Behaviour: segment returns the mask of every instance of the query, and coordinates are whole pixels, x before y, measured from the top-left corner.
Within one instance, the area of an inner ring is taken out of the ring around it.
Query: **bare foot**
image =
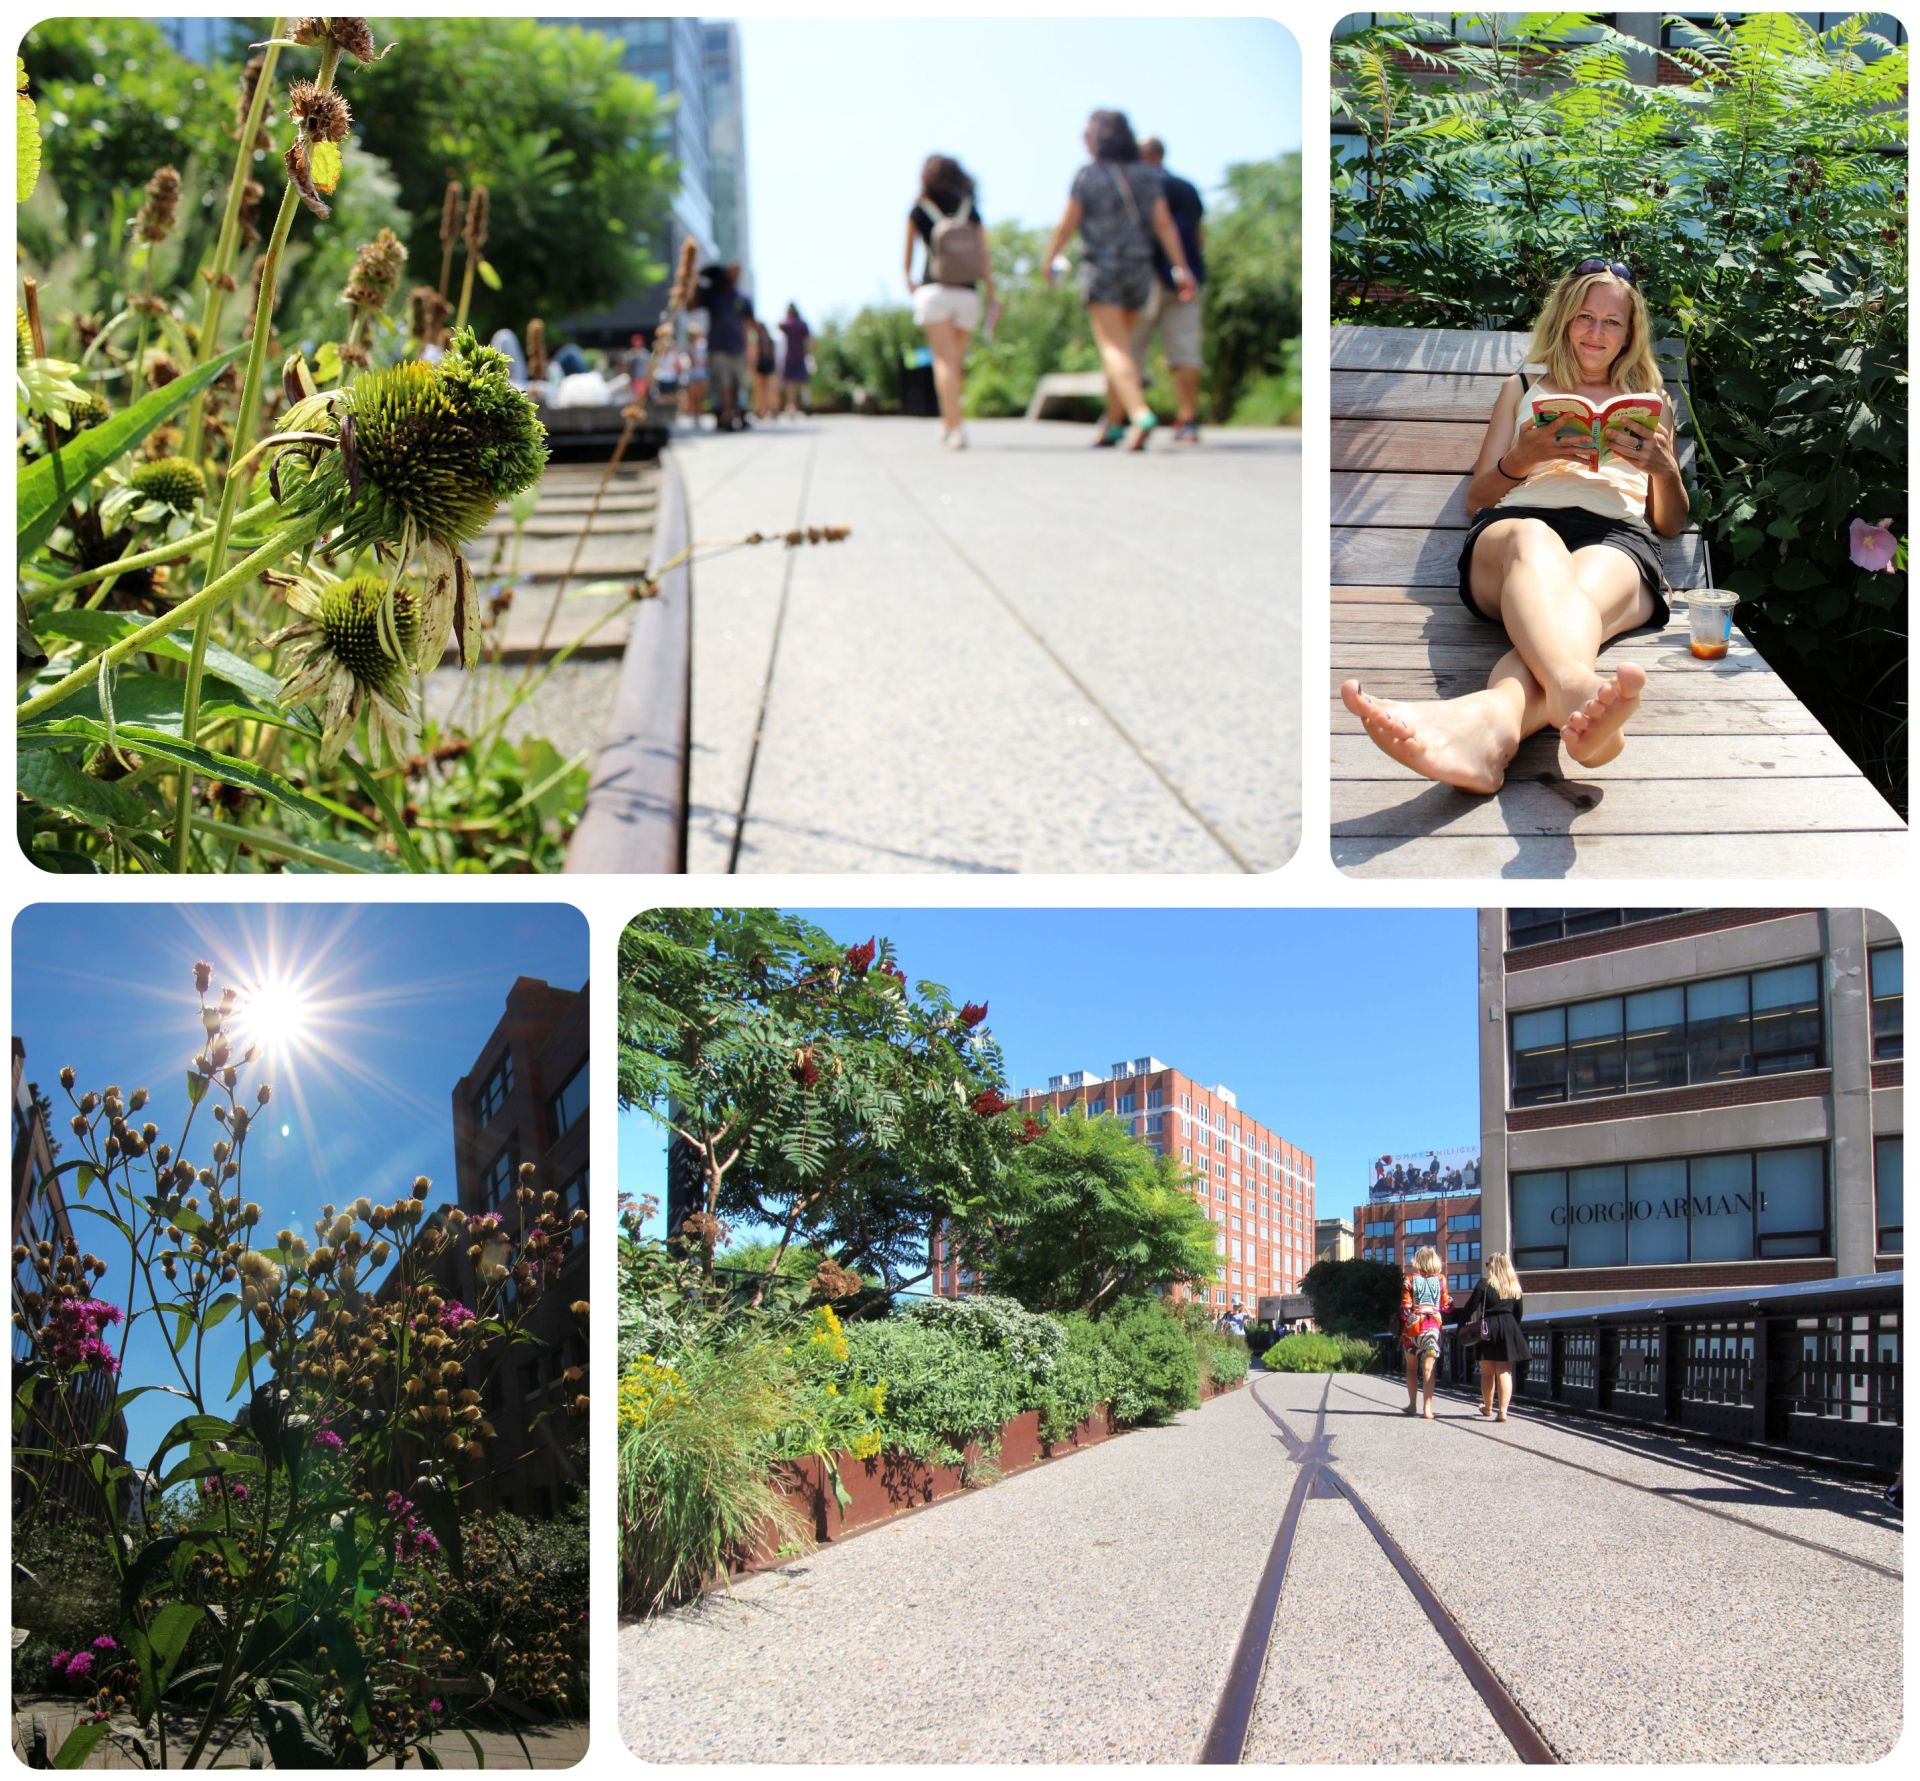
[[[1436,1420],[1435,1412],[1430,1408],[1423,1412],[1423,1419],[1428,1420]]]
[[[1613,680],[1602,680],[1585,702],[1574,709],[1559,733],[1570,756],[1579,764],[1588,768],[1602,765],[1616,757],[1624,747],[1624,728],[1638,707],[1647,679],[1644,669],[1628,662],[1620,666]]]
[[[1519,727],[1508,702],[1499,692],[1483,691],[1444,701],[1383,701],[1365,693],[1357,679],[1343,682],[1340,695],[1346,708],[1360,719],[1372,741],[1399,764],[1432,779],[1472,793],[1487,795],[1500,790],[1507,765],[1520,744]]]

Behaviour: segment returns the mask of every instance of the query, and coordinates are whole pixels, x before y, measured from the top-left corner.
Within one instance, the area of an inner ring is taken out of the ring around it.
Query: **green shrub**
[[[1246,1378],[1251,1362],[1251,1351],[1245,1339],[1237,1335],[1208,1331],[1196,1345],[1203,1375],[1206,1381],[1217,1388],[1233,1385]]]
[[[1364,1339],[1313,1332],[1300,1332],[1281,1339],[1266,1350],[1262,1362],[1268,1370],[1283,1372],[1362,1372],[1372,1368],[1375,1355],[1374,1345]]]
[[[1040,1394],[1041,1432],[1045,1440],[1058,1441],[1114,1396],[1119,1370],[1099,1325],[1082,1313],[1072,1313],[1058,1320],[1065,1334],[1065,1348]]]
[[[1005,1353],[986,1348],[949,1323],[912,1315],[856,1325],[847,1328],[848,1370],[857,1377],[885,1383],[884,1439],[889,1446],[935,1463],[963,1464],[968,1443],[977,1441],[988,1453],[997,1449],[1000,1430],[1010,1418],[1037,1402],[1030,1376],[1010,1365]]]
[[[1198,1405],[1201,1370],[1198,1346],[1179,1315],[1157,1298],[1125,1301],[1097,1325],[1114,1364],[1112,1407],[1117,1420],[1127,1423],[1158,1424]]]
[[[1059,1318],[1029,1311],[1012,1298],[991,1294],[953,1298],[934,1298],[914,1304],[909,1315],[926,1327],[941,1329],[999,1358],[1024,1384],[1022,1408],[1029,1406],[1055,1368],[1067,1345],[1067,1334]]]
[[[1231,414],[1231,424],[1262,427],[1292,427],[1300,425],[1303,407],[1298,340],[1286,345],[1287,363],[1285,370],[1260,376],[1244,386]]]

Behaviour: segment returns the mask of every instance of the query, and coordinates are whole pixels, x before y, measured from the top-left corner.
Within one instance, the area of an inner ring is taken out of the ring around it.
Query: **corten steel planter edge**
[[[687,496],[675,453],[661,452],[662,477],[650,571],[658,574],[659,593],[637,603],[626,641],[611,719],[590,779],[583,813],[569,846],[565,871],[677,874],[685,871],[690,759],[692,565],[683,560],[661,574],[658,568],[687,550],[691,530]]]

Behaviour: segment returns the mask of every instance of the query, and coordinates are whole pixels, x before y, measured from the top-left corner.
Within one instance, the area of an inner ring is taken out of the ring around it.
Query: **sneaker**
[[[1173,435],[1174,444],[1198,445],[1200,441],[1198,422],[1185,422],[1176,426]]]

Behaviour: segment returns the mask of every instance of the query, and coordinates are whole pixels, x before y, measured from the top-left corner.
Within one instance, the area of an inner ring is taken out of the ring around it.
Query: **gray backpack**
[[[931,282],[951,286],[971,286],[980,282],[987,272],[987,252],[983,227],[974,215],[970,199],[963,199],[960,210],[948,217],[922,199],[919,206],[930,222],[925,274]]]

